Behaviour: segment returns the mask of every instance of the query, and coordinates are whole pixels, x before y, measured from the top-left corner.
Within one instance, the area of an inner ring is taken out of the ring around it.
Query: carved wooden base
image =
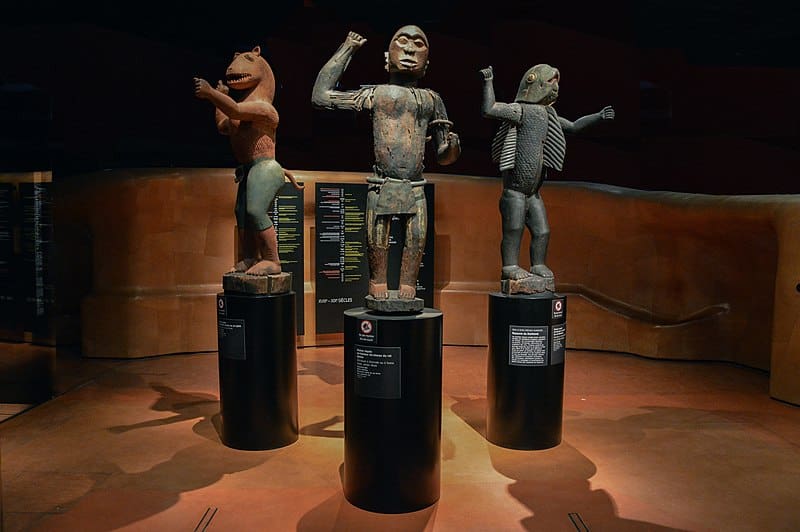
[[[282,272],[278,274],[263,276],[235,272],[223,274],[223,289],[227,292],[233,292],[249,294],[278,294],[290,292],[292,284],[292,274],[287,272]]]
[[[419,298],[410,299],[399,299],[397,290],[389,290],[389,298],[380,300],[368,295],[365,298],[365,305],[368,309],[380,312],[392,313],[415,312],[419,312],[423,310],[425,301]]]
[[[505,279],[501,280],[501,292],[508,294],[518,294],[516,293],[529,294],[540,293],[555,290],[554,282],[554,278],[547,278],[534,274],[529,277],[518,280]]]

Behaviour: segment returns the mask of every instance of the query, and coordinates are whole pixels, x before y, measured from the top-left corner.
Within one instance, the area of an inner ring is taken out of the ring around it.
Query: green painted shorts
[[[284,172],[279,163],[273,159],[257,159],[252,163],[241,166],[236,170],[237,178],[243,176],[239,184],[236,201],[235,212],[238,228],[255,228],[258,232],[272,227],[273,223],[268,214],[271,205],[279,189],[284,185]]]

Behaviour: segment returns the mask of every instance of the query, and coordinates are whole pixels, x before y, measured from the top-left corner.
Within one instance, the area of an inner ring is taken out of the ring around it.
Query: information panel
[[[369,287],[369,272],[367,252],[365,217],[368,184],[318,183],[316,190],[316,230],[315,251],[316,291],[316,334],[343,332],[342,312],[350,308],[362,306]],[[417,282],[417,296],[424,300],[427,307],[433,307],[434,265],[434,186],[428,183],[425,187],[428,215],[428,225],[426,243]],[[394,216],[391,223],[387,278],[389,289],[397,290],[399,282],[399,274],[405,230],[400,217]]]
[[[551,326],[551,346],[550,365],[552,365],[564,363],[565,358],[566,336],[566,323],[558,325]]]
[[[292,289],[296,295],[296,313],[297,335],[304,335],[304,194],[304,190],[298,190],[290,183],[284,183],[283,187],[277,193],[270,210],[270,216],[276,229],[282,271],[292,273]]]
[[[14,243],[13,238],[14,234],[13,205],[14,185],[10,183],[0,183],[0,329],[14,329],[17,323],[18,315],[16,306],[17,294],[14,281]]]
[[[316,230],[315,253],[316,288],[316,334],[343,332],[343,310],[361,305],[361,301],[368,291],[369,274],[366,249],[365,213],[367,185],[339,183],[318,183],[316,185]]]
[[[220,355],[226,358],[241,360],[246,360],[246,341],[245,320],[218,317],[218,350]]]
[[[355,391],[359,396],[383,399],[401,399],[401,347],[383,347],[372,345],[365,345],[355,344]]]
[[[548,365],[548,326],[519,326],[511,325],[509,328],[509,364],[521,366],[544,366]]]
[[[51,183],[47,182],[19,183],[19,190],[22,209],[22,217],[21,244],[23,265],[26,277],[25,282],[25,291],[26,317],[29,323],[29,330],[36,332],[46,332],[50,315],[54,304],[54,283],[50,261],[53,248],[53,233]]]

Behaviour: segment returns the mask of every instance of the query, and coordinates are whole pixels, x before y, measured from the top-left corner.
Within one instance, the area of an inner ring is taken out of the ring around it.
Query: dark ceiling
[[[90,7],[67,2],[18,2],[4,11],[0,29],[0,115],[17,123],[0,133],[0,151],[6,164],[16,157],[24,168],[43,154],[61,175],[114,166],[230,166],[230,150],[208,119],[208,109],[191,97],[191,76],[214,76],[223,71],[232,52],[261,44],[279,79],[277,106],[283,117],[279,143],[280,157],[289,167],[344,169],[369,167],[369,123],[341,114],[312,111],[307,96],[317,71],[350,28],[363,33],[371,41],[343,77],[343,84],[373,83],[381,79],[382,48],[397,26],[415,22],[437,41],[427,82],[442,94],[468,151],[457,164],[444,170],[490,176],[494,170],[483,149],[493,127],[475,111],[481,94],[475,72],[487,63],[495,65],[498,98],[505,97],[528,62],[543,60],[562,66],[571,84],[559,104],[559,111],[572,118],[612,103],[619,113],[614,125],[570,142],[572,157],[562,179],[592,179],[626,186],[712,192],[784,192],[798,190],[788,169],[800,158],[800,107],[797,103],[800,10],[784,8],[771,0],[649,0],[613,2],[491,0],[478,4],[452,0],[356,1],[323,0],[196,3],[183,8],[146,0],[111,2]],[[26,131],[38,139],[46,129],[19,112],[21,102],[39,95],[53,107],[47,143],[29,158],[19,147]],[[722,164],[734,150],[740,159]],[[747,178],[764,170],[759,181]]]

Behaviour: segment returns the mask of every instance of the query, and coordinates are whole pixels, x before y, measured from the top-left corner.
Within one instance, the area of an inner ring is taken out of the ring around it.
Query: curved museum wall
[[[771,371],[771,394],[777,398],[800,404],[800,195],[720,196],[644,191],[574,182],[550,182],[542,189],[552,231],[548,261],[556,275],[557,292],[569,295],[568,348],[621,351],[655,358],[728,361]],[[233,210],[236,190],[230,169],[120,169],[75,177],[56,185],[55,218],[60,268],[91,266],[91,288],[84,294],[74,288],[59,292],[80,302],[81,339],[85,357],[138,357],[173,353],[217,350],[215,296],[221,289],[221,274],[232,265],[235,225]],[[444,312],[444,343],[452,345],[487,345],[487,293],[499,290],[500,184],[499,179],[426,173],[435,188],[435,306]],[[341,335],[315,336],[314,287],[315,187],[316,182],[363,183],[367,174],[296,170],[295,175],[305,183],[305,335],[299,338],[299,346],[341,343]],[[528,235],[521,248],[527,251]]]

